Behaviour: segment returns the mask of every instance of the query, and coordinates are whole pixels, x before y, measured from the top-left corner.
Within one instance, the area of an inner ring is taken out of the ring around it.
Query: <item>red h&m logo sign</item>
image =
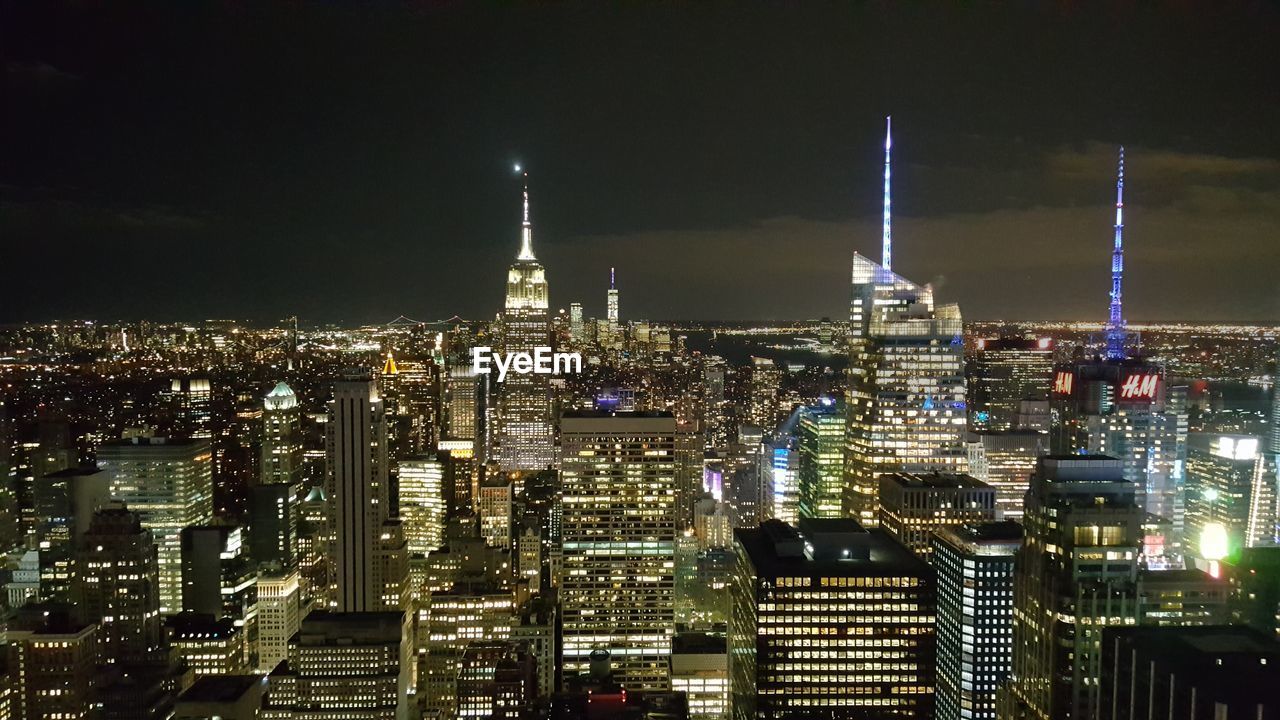
[[[1142,399],[1155,400],[1159,378],[1159,374],[1148,373],[1144,374],[1129,374],[1119,388],[1120,399]]]
[[[1057,394],[1068,395],[1072,394],[1074,378],[1073,372],[1069,371],[1057,371],[1053,388],[1053,393]]]

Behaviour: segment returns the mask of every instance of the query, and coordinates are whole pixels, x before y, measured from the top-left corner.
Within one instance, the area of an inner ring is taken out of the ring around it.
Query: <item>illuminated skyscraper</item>
[[[286,383],[280,382],[264,397],[263,427],[261,461],[260,484],[284,484],[296,486],[302,481],[303,450],[300,423],[300,411],[296,395]]]
[[[1259,452],[1260,440],[1257,436],[1192,433],[1188,439],[1188,454],[1186,470],[1186,506],[1185,545],[1190,555],[1207,562],[1237,556],[1242,548],[1276,544],[1277,501],[1275,467],[1268,454]]]
[[[99,624],[100,652],[104,663],[141,663],[151,660],[161,645],[162,635],[159,591],[157,586],[158,560],[156,545],[136,513],[121,507],[110,507],[96,513],[78,551],[79,581],[78,604],[83,618]]]
[[[496,456],[502,470],[541,470],[553,464],[555,447],[551,415],[550,385],[545,374],[511,372],[497,388],[496,424]],[[532,248],[532,228],[529,215],[529,201],[526,172],[520,254],[508,271],[505,304],[501,319],[501,351],[505,353],[533,353],[535,347],[550,347],[550,328],[548,316],[548,287],[544,268],[537,261]]]
[[[927,560],[931,557],[930,539],[934,533],[958,526],[991,522],[996,519],[996,494],[993,488],[978,481],[969,475],[954,473],[888,473],[879,478],[880,526],[900,543]]]
[[[607,295],[607,319],[612,325],[616,325],[619,321],[619,295],[615,280],[615,273],[614,268],[610,267],[610,284]]]
[[[208,440],[152,438],[145,437],[104,444],[98,450],[99,467],[110,476],[111,497],[139,515],[143,526],[149,530],[158,548],[160,607],[162,615],[179,612],[182,606],[182,580],[180,532],[185,527],[210,523],[213,516],[212,480],[212,455]]]
[[[994,720],[996,716],[996,688],[1006,680],[1012,668],[1013,641],[1012,630],[1014,555],[1021,545],[1022,529],[1017,523],[1005,521],[946,528],[932,537],[932,564],[937,573],[937,719],[942,720]]]
[[[560,589],[563,623],[562,665],[566,677],[587,670],[591,653],[601,648],[610,652],[614,665],[614,679],[629,689],[664,689],[668,683],[668,658],[674,626],[675,543],[676,421],[669,413],[617,413],[581,412],[565,414],[560,423],[563,441],[562,481],[563,495],[563,577]]]
[[[1047,401],[1053,374],[1053,344],[1051,339],[1000,338],[977,340],[975,351],[967,361],[969,414],[971,428],[980,431],[1008,431],[1016,429],[1021,400]]]
[[[1102,674],[1101,633],[1107,625],[1132,625],[1138,621],[1137,582],[1145,513],[1139,504],[1135,484],[1124,478],[1124,462],[1104,456],[1050,456],[1040,459],[1027,500],[1023,522],[1026,536],[1015,557],[1013,630],[1013,673],[1000,698],[1000,717],[1069,720],[1097,717],[1098,681]]]
[[[800,414],[798,428],[799,472],[799,516],[814,518],[841,518],[844,472],[843,452],[845,425],[843,405],[832,402],[802,409]]]
[[[782,372],[775,361],[769,358],[751,357],[752,363],[748,370],[749,376],[747,418],[750,423],[757,426],[766,433],[770,433],[777,428],[779,420],[779,395],[782,376]]]
[[[445,522],[446,504],[444,481],[445,463],[433,456],[415,456],[402,459],[399,464],[399,510],[406,537],[408,552],[412,555],[425,555],[441,546]]]
[[[407,586],[407,562],[405,542],[399,520],[390,516],[391,500],[389,493],[386,420],[382,402],[371,379],[365,377],[335,381],[327,426],[327,460],[326,495],[329,505],[330,535],[332,539],[330,558],[332,576],[330,605],[340,613],[360,613],[404,609]]]
[[[771,487],[772,505],[768,512],[768,516],[792,524],[797,522],[799,515],[799,486],[800,456],[791,437],[786,438],[766,443],[760,458],[760,474]]]
[[[581,303],[577,302],[570,303],[569,316],[570,337],[574,344],[580,346],[585,344],[587,340],[583,312],[583,307]]]
[[[258,671],[262,673],[271,673],[288,655],[288,641],[298,631],[302,617],[300,575],[297,569],[280,572],[264,572],[258,577],[256,588],[257,595]]]
[[[1048,453],[1049,435],[1036,431],[995,431],[971,432],[967,436],[969,474],[996,489],[998,519],[1019,520],[1023,514],[1024,497],[1030,485],[1030,479],[1039,457]]]
[[[56,718],[95,718],[96,691],[102,683],[97,667],[99,656],[99,633],[97,624],[76,621],[64,612],[41,612],[7,620],[6,647],[8,672],[7,687],[12,689],[11,699],[12,717],[18,720],[52,720]]]
[[[843,513],[870,528],[878,523],[878,477],[887,472],[965,471],[966,459],[963,442],[966,419],[962,316],[957,305],[935,305],[931,287],[916,284],[892,272],[890,159],[891,139],[887,118],[886,127],[883,212],[882,265],[855,253],[853,257],[848,380],[846,392],[846,439]]]
[[[735,530],[736,566],[730,587],[728,637],[730,703],[733,720],[813,718],[872,720],[876,718],[932,717],[934,704],[935,594],[933,569],[879,529],[866,530],[850,519],[802,519],[798,529],[774,519],[755,528]]]

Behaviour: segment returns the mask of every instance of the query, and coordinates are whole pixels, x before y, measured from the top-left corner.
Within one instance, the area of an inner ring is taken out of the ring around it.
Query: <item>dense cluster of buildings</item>
[[[251,329],[216,321],[196,327],[67,325],[8,332],[0,389],[0,547],[6,554],[0,718],[367,719],[539,718],[1077,720],[1280,717],[1280,549],[1277,545],[1280,405],[1252,415],[1206,401],[1204,388],[1141,347],[1122,316],[1123,153],[1117,194],[1111,313],[1098,338],[967,329],[958,308],[891,270],[890,139],[886,134],[883,258],[853,257],[850,322],[818,324],[818,346],[846,349],[844,371],[772,357],[724,358],[697,344],[692,329],[623,318],[612,269],[600,320],[586,316],[581,302],[553,313],[547,270],[536,259],[527,182],[518,248],[501,311],[493,321],[400,322],[358,330]],[[533,372],[540,348],[586,358],[574,372]],[[475,347],[512,361],[511,371],[477,371]]]

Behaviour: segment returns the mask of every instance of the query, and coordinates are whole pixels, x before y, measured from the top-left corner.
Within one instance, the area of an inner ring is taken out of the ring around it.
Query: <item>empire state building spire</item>
[[[523,174],[524,183],[523,192],[523,219],[521,233],[521,248],[517,259],[523,261],[529,261],[536,260],[532,247],[532,232],[530,218],[529,196],[528,185],[528,174],[526,170]]]
[[[1107,359],[1119,360],[1125,358],[1125,322],[1123,317],[1122,288],[1124,259],[1123,248],[1123,200],[1124,178],[1124,149],[1122,145],[1119,150],[1118,170],[1116,190],[1116,208],[1114,245],[1112,259],[1112,279],[1110,297],[1109,317],[1105,333]]]

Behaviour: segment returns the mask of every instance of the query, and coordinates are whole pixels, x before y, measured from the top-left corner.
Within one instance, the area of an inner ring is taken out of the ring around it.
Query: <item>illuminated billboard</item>
[[[1065,370],[1061,370],[1056,373],[1053,389],[1053,394],[1066,395],[1072,394],[1074,383],[1074,375],[1073,371]]]
[[[1146,372],[1128,373],[1118,387],[1119,398],[1123,400],[1148,400],[1153,402],[1156,398],[1160,377],[1158,373]]]

